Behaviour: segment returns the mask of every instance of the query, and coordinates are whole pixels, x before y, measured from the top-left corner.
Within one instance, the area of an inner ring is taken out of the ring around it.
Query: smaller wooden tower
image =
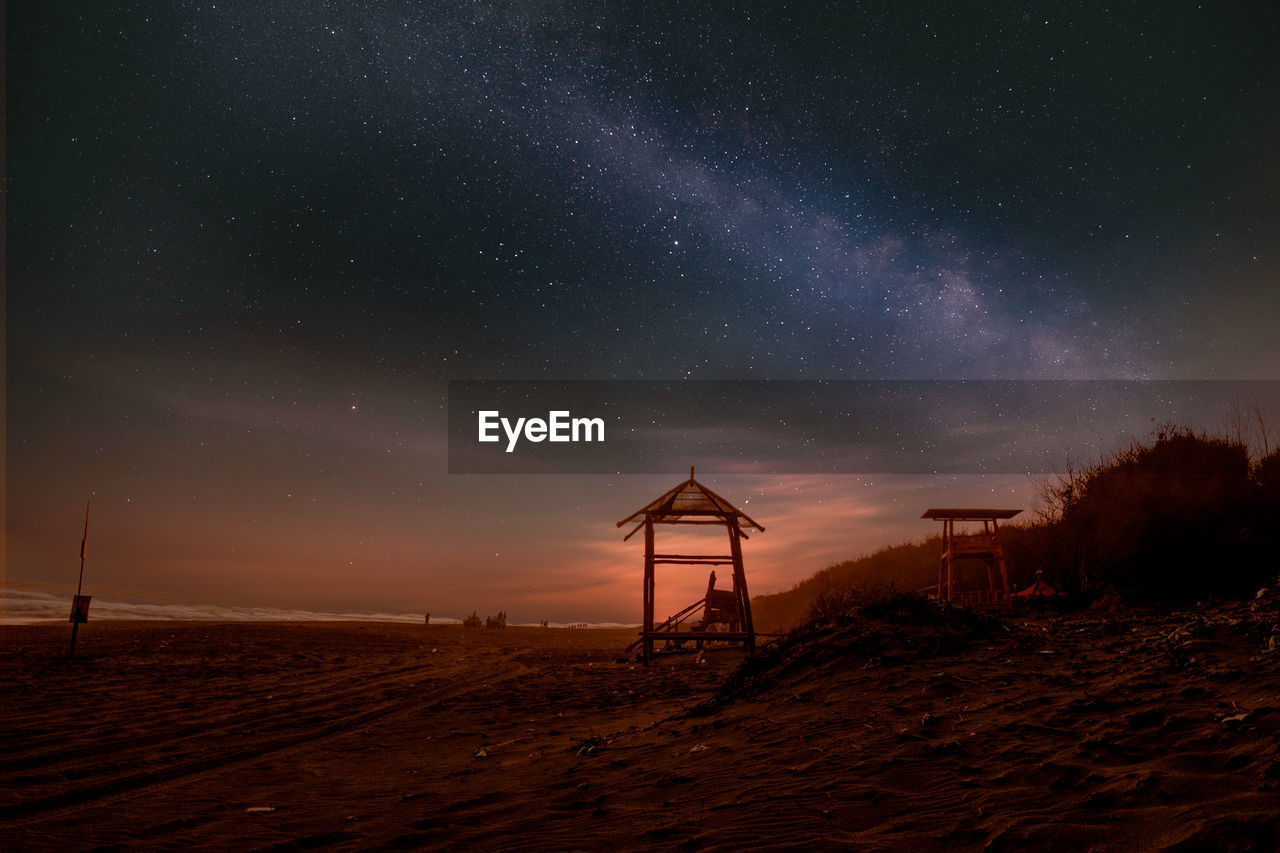
[[[943,548],[940,560],[937,596],[949,602],[971,607],[992,609],[1009,607],[1009,582],[999,532],[998,520],[1007,520],[1021,513],[1019,509],[961,508],[929,508],[921,518],[943,521]],[[963,559],[978,560],[986,564],[987,587],[969,585],[961,586],[956,583],[956,562]],[[956,522],[982,523],[982,530],[956,530]]]
[[[643,625],[639,642],[643,647],[643,660],[646,666],[651,662],[655,639],[742,641],[749,652],[754,651],[755,634],[743,564],[741,540],[747,538],[743,526],[763,532],[764,528],[713,491],[696,481],[692,466],[689,478],[617,523],[618,527],[633,523],[637,525],[624,538],[624,542],[641,529],[645,531],[643,594]],[[656,626],[654,613],[655,565],[674,564],[707,566],[732,565],[732,590],[715,590],[713,570],[706,597]],[[656,553],[654,526],[658,524],[724,525],[729,539],[729,554],[703,555]],[[682,621],[702,611],[703,617],[692,630],[679,631]],[[729,631],[711,631],[712,623],[728,624]]]

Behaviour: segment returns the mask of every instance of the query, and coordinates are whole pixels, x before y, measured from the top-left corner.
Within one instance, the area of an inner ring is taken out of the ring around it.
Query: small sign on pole
[[[75,595],[73,598],[72,608],[69,621],[73,623],[86,623],[88,620],[88,616],[92,595]]]
[[[68,657],[74,657],[77,634],[79,624],[88,622],[88,613],[91,596],[82,595],[84,569],[86,552],[88,519],[90,502],[87,500],[80,552],[80,565],[79,578],[69,621],[73,626],[70,646]]]

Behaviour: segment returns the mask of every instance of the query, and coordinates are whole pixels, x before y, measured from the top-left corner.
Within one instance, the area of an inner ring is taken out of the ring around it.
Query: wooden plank
[[[702,631],[692,630],[684,632],[667,632],[657,631],[645,633],[646,638],[653,640],[678,640],[682,641],[691,640],[718,640],[738,642],[754,639],[754,634],[743,631],[734,632],[722,631]]]
[[[653,555],[657,559],[713,559],[727,561],[733,561],[733,555],[698,555],[657,553]]]
[[[930,508],[920,517],[937,520],[949,519],[967,521],[978,521],[994,519],[1007,519],[1012,518],[1023,511],[1019,509],[966,508]]]

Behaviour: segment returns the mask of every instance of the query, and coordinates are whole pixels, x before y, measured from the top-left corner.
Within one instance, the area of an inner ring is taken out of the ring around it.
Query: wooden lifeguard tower
[[[943,548],[940,560],[937,594],[939,598],[955,604],[978,608],[993,609],[1008,607],[1010,603],[1008,577],[1000,538],[998,521],[1010,519],[1020,513],[1020,509],[960,508],[929,508],[921,518],[943,521]],[[963,559],[978,560],[986,564],[987,583],[986,588],[970,586],[962,589],[956,585],[956,562]],[[956,530],[957,523],[982,523],[982,530]]]
[[[643,624],[638,644],[643,647],[642,658],[646,667],[651,662],[655,639],[702,642],[708,640],[743,642],[749,653],[754,651],[755,635],[743,565],[741,540],[748,538],[741,528],[748,527],[763,532],[764,528],[710,489],[696,481],[692,466],[689,478],[617,523],[618,528],[631,523],[637,524],[623,539],[628,540],[642,528],[645,533],[643,596]],[[659,564],[672,564],[710,566],[732,565],[731,590],[715,590],[715,571],[711,572],[706,596],[656,626],[654,613],[655,567]],[[655,524],[724,525],[729,539],[729,553],[713,555],[655,553]],[[700,613],[701,617],[690,630],[681,631],[680,626]],[[724,624],[728,630],[712,630],[716,624]]]

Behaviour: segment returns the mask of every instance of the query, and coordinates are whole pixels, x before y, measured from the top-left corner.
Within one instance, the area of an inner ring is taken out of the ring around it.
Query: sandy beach
[[[629,630],[508,628],[502,631],[369,623],[303,624],[91,622],[81,630],[77,659],[65,660],[68,625],[0,627],[0,839],[6,849],[517,849],[521,850],[776,849],[1275,849],[1280,831],[1280,653],[1265,651],[1278,609],[1270,595],[1258,601],[1199,610],[1090,612],[996,623],[960,613],[885,612],[767,648],[745,670],[734,648],[663,656],[648,670],[623,657]]]

